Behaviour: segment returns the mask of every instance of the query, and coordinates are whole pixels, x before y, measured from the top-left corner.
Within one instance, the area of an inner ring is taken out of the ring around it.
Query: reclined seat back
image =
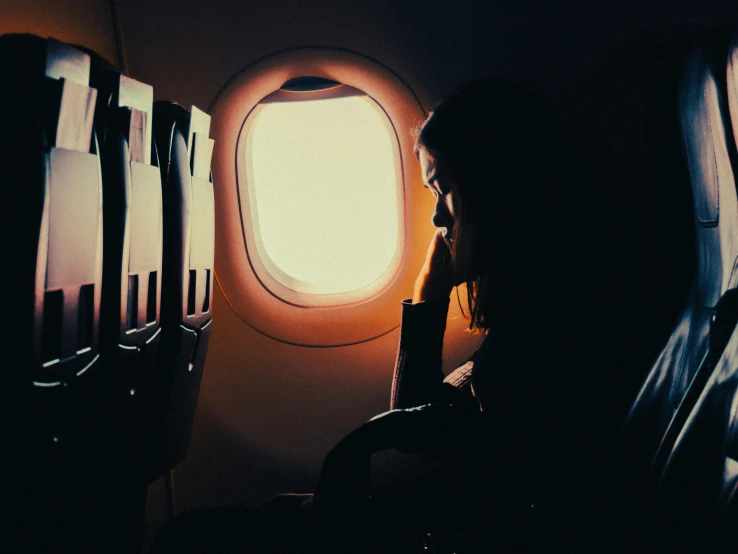
[[[143,537],[147,481],[145,471],[146,417],[150,408],[151,381],[156,363],[161,330],[159,322],[162,262],[162,206],[161,177],[153,137],[153,87],[124,76],[96,54],[90,53],[92,60],[90,81],[98,91],[95,125],[100,142],[103,175],[104,213],[104,255],[100,345],[107,381],[108,412],[103,417],[108,423],[106,438],[106,461],[111,488],[108,515],[116,530],[111,532],[122,537],[118,542],[132,552],[140,550]]]
[[[155,138],[162,160],[161,164],[164,206],[164,256],[161,317],[162,333],[158,364],[154,378],[153,415],[149,477],[153,480],[184,460],[188,447],[211,328],[214,251],[214,205],[210,163],[214,141],[209,138],[210,116],[193,107],[191,113],[175,103],[158,101],[154,106]]]
[[[687,548],[702,548],[714,552],[735,550],[738,519],[736,491],[738,487],[738,333],[736,329],[738,306],[738,291],[732,290],[719,303],[726,308],[715,319],[713,332],[720,335],[726,346],[708,367],[710,371],[707,381],[669,453],[654,502],[654,511],[663,530],[662,537],[676,537]],[[711,161],[711,174],[727,180],[738,168],[738,152],[735,147],[738,134],[738,33],[733,33],[727,56],[706,57],[704,52],[697,52],[690,61],[684,78],[702,86],[704,100],[690,94],[685,100],[688,104],[702,103],[708,115],[714,151]],[[721,217],[725,208],[721,205]]]
[[[100,92],[96,116],[96,126],[101,140],[104,192],[104,213],[105,221],[101,343],[113,392],[114,428],[120,454],[124,457],[138,456],[138,464],[142,461],[145,431],[145,415],[149,408],[151,381],[156,363],[160,336],[160,303],[162,280],[163,215],[161,178],[153,136],[153,87],[122,75],[97,57],[93,57],[91,81]]]
[[[697,274],[675,329],[658,357],[632,407],[625,426],[623,449],[629,465],[629,479],[645,484],[647,489],[655,484],[673,444],[725,344],[718,339],[723,335],[710,338],[711,323],[718,315],[722,321],[731,318],[730,314],[715,314],[720,298],[738,283],[738,208],[735,183],[725,138],[725,123],[728,119],[723,105],[724,95],[717,86],[713,57],[726,52],[719,39],[692,52],[683,69],[679,87],[680,125],[693,196],[697,254]],[[733,310],[733,303],[726,302],[721,305],[722,312]]]
[[[102,276],[102,182],[93,121],[96,90],[89,87],[90,59],[87,55],[62,43],[29,35],[7,35],[0,38],[0,58],[5,76],[2,95],[6,111],[3,127],[2,169],[3,185],[2,219],[14,263],[12,294],[8,294],[13,322],[8,329],[16,363],[11,378],[14,401],[23,396],[25,407],[35,406],[34,414],[28,414],[36,425],[23,428],[26,438],[37,448],[60,448],[77,435],[90,423],[90,393],[99,377],[99,322]]]
[[[83,502],[77,499],[93,489],[94,471],[102,465],[105,455],[98,446],[105,423],[99,416],[105,403],[105,378],[100,345],[100,316],[103,270],[103,192],[97,141],[93,124],[97,90],[89,86],[90,56],[58,41],[27,35],[0,36],[0,65],[3,75],[0,102],[4,108],[0,168],[3,196],[0,205],[0,225],[7,242],[7,274],[12,275],[5,299],[10,305],[10,317],[4,334],[14,362],[7,365],[3,421],[5,438],[4,459],[12,468],[6,475],[5,500],[12,509],[2,538],[18,549],[30,551],[88,550],[79,522],[84,515]],[[23,542],[13,544],[13,537],[20,537]]]

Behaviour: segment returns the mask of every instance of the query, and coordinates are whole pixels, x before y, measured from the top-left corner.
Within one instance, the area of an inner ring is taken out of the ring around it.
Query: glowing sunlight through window
[[[355,291],[376,281],[388,269],[398,247],[398,208],[397,139],[386,115],[372,99],[366,96],[356,95],[328,99],[273,102],[264,102],[255,109],[247,138],[246,159],[253,230],[260,259],[273,278],[286,287],[302,293],[331,294]]]

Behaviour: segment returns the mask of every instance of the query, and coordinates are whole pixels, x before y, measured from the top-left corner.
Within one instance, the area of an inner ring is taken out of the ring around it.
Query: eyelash
[[[437,192],[443,196],[446,196],[448,193],[448,191],[443,189],[438,183],[438,179],[432,179],[434,180],[429,183],[435,185],[435,187],[433,187]]]
[[[444,190],[438,183],[438,179],[436,178],[431,179],[428,183],[423,186],[436,196],[436,197],[440,195],[444,197],[449,193],[449,190]]]

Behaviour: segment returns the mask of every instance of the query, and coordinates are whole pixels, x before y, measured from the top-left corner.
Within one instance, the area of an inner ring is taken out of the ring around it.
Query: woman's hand
[[[440,228],[436,232],[429,246],[424,265],[416,280],[412,300],[414,304],[420,302],[449,295],[453,287],[458,284],[454,277],[451,264],[451,256],[449,248],[449,243],[445,236],[445,228]]]

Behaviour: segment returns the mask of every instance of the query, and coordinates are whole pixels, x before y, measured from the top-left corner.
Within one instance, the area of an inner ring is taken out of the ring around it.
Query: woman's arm
[[[393,410],[376,416],[347,435],[328,453],[325,459],[311,509],[335,516],[365,507],[371,493],[370,460],[374,453],[393,448],[406,453],[438,454],[461,447],[468,446],[486,435],[485,428],[486,421],[481,411],[461,408],[445,404],[430,404],[409,409]]]
[[[402,319],[399,348],[394,373],[390,409],[408,408],[435,402],[443,402],[446,388],[443,384],[442,359],[443,338],[445,330],[449,299],[447,297],[416,304],[405,301],[402,306]]]
[[[400,344],[394,373],[390,408],[395,409],[408,408],[430,403],[449,401],[449,393],[454,391],[443,385],[442,358],[443,339],[446,323],[450,293],[455,283],[451,269],[449,249],[441,229],[439,229],[430,243],[425,262],[415,284],[412,302],[407,300],[403,302]]]

